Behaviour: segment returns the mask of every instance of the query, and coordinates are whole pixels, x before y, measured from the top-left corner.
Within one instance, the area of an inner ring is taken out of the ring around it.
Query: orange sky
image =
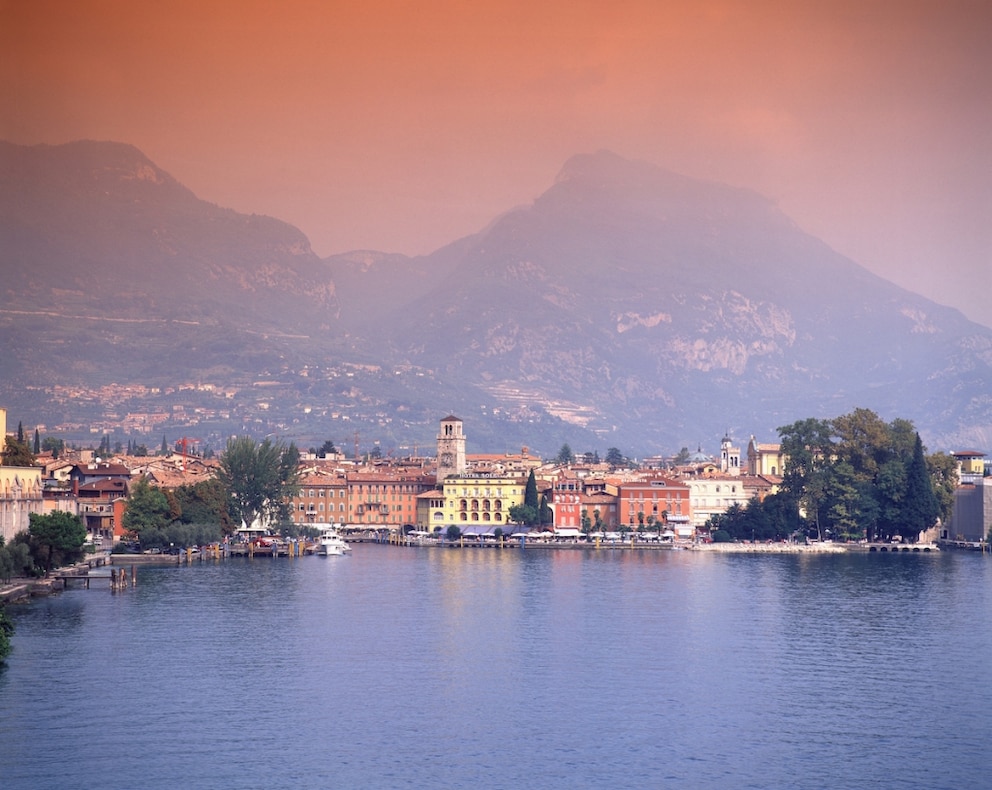
[[[992,3],[900,0],[670,2],[666,0],[455,2],[195,0],[0,0],[0,138],[21,144],[57,143],[84,138],[131,142],[202,198],[237,210],[275,215],[303,229],[320,255],[358,248],[421,254],[482,227],[499,212],[528,202],[547,188],[569,155],[605,148],[692,175],[753,188],[774,199],[799,225],[883,276],[992,324]]]

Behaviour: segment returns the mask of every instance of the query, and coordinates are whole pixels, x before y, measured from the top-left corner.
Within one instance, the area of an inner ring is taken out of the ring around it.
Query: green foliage
[[[957,466],[957,459],[947,453],[934,453],[926,458],[928,473],[933,486],[935,496],[937,500],[940,520],[944,523],[949,521],[953,509],[954,495],[958,480]]]
[[[160,527],[148,527],[140,532],[140,545],[143,550],[158,548],[165,549],[172,547],[181,547],[205,545],[217,542],[222,538],[220,524],[186,523],[175,521]]]
[[[928,472],[921,439],[916,433],[913,454],[907,467],[906,478],[906,491],[900,516],[900,533],[903,539],[914,542],[918,539],[919,533],[932,527],[940,512],[940,505],[934,492]]]
[[[35,463],[35,457],[27,443],[21,440],[9,436],[5,438],[5,445],[2,454],[2,465],[6,466],[25,467],[33,466]]]
[[[523,504],[510,506],[508,513],[510,520],[516,523],[532,527],[539,524],[541,515],[539,509]]]
[[[81,559],[83,555],[82,548],[86,538],[86,530],[81,519],[77,516],[63,511],[55,511],[49,514],[41,515],[33,513],[29,514],[29,532],[32,538],[45,553],[45,571],[49,573],[55,562],[59,566]]]
[[[65,445],[64,440],[49,436],[42,440],[41,447],[42,451],[51,452],[53,457],[57,459],[63,455],[65,451]]]
[[[523,504],[528,507],[538,511],[540,505],[537,488],[535,474],[532,468],[527,479]]]
[[[4,663],[11,650],[11,638],[14,632],[14,624],[7,614],[4,608],[0,605],[0,664]]]
[[[0,538],[0,581],[6,583],[16,576],[29,576],[34,575],[34,564],[31,552],[30,537],[27,532],[21,532],[16,535],[10,544],[5,545],[2,538]]]
[[[296,493],[299,453],[294,443],[287,445],[266,439],[258,445],[251,437],[237,437],[229,440],[225,451],[221,458],[217,477],[229,494],[229,512],[236,523],[276,523],[288,521],[288,499]]]
[[[183,485],[176,488],[173,493],[180,513],[179,517],[184,524],[219,524],[223,533],[230,534],[232,527],[228,511],[228,495],[222,483],[215,478],[190,485]]]
[[[160,490],[151,486],[145,479],[139,479],[132,484],[130,491],[126,509],[122,520],[122,526],[126,529],[137,534],[140,540],[143,533],[150,530],[163,528],[173,520],[169,502],[165,494]]]
[[[609,447],[605,456],[604,461],[613,468],[618,468],[626,464],[626,460],[618,448],[614,447]]]
[[[553,512],[547,500],[546,496],[542,494],[540,499],[539,516],[539,521],[541,525],[551,525],[553,522]]]
[[[910,421],[897,419],[887,424],[869,409],[857,409],[831,421],[809,419],[779,428],[783,451],[787,457],[782,491],[794,500],[814,526],[818,535],[827,534],[846,539],[888,540],[896,536],[913,541],[940,518],[948,518],[953,502],[954,469],[947,457],[925,457],[921,440]]]
[[[768,495],[764,500],[753,499],[744,507],[735,503],[725,512],[712,517],[707,523],[711,531],[721,530],[725,532],[734,540],[753,540],[757,541],[782,540],[789,538],[802,528],[795,503],[786,494]]]
[[[712,539],[714,543],[726,543],[732,541],[732,537],[727,531],[722,529],[719,529],[712,533]]]
[[[461,531],[459,527],[455,525],[449,525],[446,531],[446,536],[447,540],[452,541],[458,540],[461,535]]]
[[[560,465],[569,465],[575,462],[575,456],[569,444],[565,443],[560,449],[556,458],[556,462]]]

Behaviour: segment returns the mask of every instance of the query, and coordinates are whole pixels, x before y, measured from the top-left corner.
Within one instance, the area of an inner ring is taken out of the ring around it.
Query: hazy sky
[[[568,156],[604,148],[691,175],[753,188],[776,201],[800,226],[876,272],[992,327],[992,2],[943,0],[680,1],[652,0],[397,1],[253,0],[0,0],[0,138],[21,144],[58,143],[84,138],[132,143],[202,198],[241,211],[270,214],[300,227],[321,256],[358,248],[418,254],[478,230],[502,210],[528,203],[547,188]]]

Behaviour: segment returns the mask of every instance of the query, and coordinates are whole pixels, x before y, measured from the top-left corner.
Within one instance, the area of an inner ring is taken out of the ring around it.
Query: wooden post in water
[[[131,586],[136,588],[136,569],[133,564],[131,567]]]

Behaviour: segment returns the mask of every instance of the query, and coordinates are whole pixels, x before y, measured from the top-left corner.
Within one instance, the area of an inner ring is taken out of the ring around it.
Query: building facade
[[[438,481],[438,489],[429,498],[428,523],[420,525],[427,529],[455,525],[464,532],[469,528],[483,528],[483,532],[500,528],[505,530],[511,520],[509,514],[511,508],[524,502],[526,479],[521,477],[466,473],[462,475],[453,475]]]

